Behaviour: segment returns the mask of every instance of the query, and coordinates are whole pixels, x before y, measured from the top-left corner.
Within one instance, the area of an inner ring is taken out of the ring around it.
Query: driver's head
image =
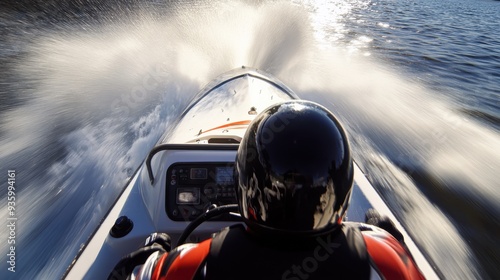
[[[320,105],[312,102],[294,100],[271,106],[257,116],[252,122],[240,144],[236,159],[235,181],[238,185],[237,190],[240,212],[249,227],[258,232],[294,235],[316,235],[334,230],[340,224],[348,206],[353,182],[353,171],[351,155],[346,135],[342,127],[332,113]]]

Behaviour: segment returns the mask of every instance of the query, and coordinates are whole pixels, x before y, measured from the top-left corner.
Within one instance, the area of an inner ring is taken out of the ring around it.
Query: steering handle
[[[228,204],[211,209],[199,216],[188,225],[184,230],[177,243],[177,246],[184,244],[191,233],[202,223],[225,213],[234,212],[239,212],[238,204]]]

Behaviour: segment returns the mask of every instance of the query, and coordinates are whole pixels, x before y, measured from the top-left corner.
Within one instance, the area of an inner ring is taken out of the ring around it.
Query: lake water
[[[301,97],[319,102],[335,112],[348,130],[356,160],[437,268],[441,276],[448,279],[497,279],[500,275],[500,174],[500,1],[479,0],[405,1],[380,0],[310,1],[283,1],[256,4],[251,1],[118,1],[113,3],[90,0],[77,2],[33,1],[0,4],[0,219],[8,220],[8,169],[15,172],[16,273],[8,272],[9,228],[4,226],[0,231],[3,240],[0,244],[0,279],[59,279],[132,174],[165,130],[181,112],[191,97],[206,83],[221,73],[243,65],[259,68],[278,77]]]

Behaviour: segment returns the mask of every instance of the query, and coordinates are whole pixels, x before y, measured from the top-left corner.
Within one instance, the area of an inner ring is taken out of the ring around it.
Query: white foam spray
[[[24,260],[38,265],[23,268],[26,278],[59,278],[102,216],[122,186],[163,132],[201,86],[222,72],[244,65],[259,68],[277,76],[304,98],[318,101],[335,111],[345,123],[353,140],[356,156],[372,178],[385,183],[380,185],[389,189],[391,203],[429,254],[449,278],[474,278],[478,272],[469,263],[473,262],[470,251],[450,221],[428,201],[405,174],[392,163],[400,157],[415,157],[419,164],[412,167],[424,168],[445,182],[457,180],[469,181],[474,190],[461,189],[488,201],[500,201],[494,189],[500,154],[490,147],[498,146],[498,133],[457,115],[448,101],[436,99],[431,92],[357,53],[342,46],[333,47],[318,39],[322,21],[317,22],[312,4],[296,5],[279,3],[252,5],[237,2],[212,4],[199,7],[175,7],[176,11],[163,21],[140,13],[128,23],[110,24],[71,34],[49,33],[30,46],[27,59],[19,62],[16,75],[28,85],[19,91],[32,97],[27,103],[4,114],[1,126],[4,137],[0,139],[0,159],[20,169],[36,155],[37,162],[31,168],[37,172],[19,193],[19,216],[24,219],[19,228],[19,243],[37,255]],[[348,16],[349,10],[344,5],[337,16]],[[64,232],[57,240],[53,240],[54,232]],[[2,210],[0,215],[3,220],[7,212]],[[37,254],[46,255],[42,262]],[[1,209],[7,207],[2,200]]]

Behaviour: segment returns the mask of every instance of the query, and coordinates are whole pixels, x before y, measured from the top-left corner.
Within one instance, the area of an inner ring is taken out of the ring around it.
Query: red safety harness
[[[314,255],[322,245],[325,249],[320,256],[328,252],[326,247],[319,242],[316,248],[299,253],[297,258],[293,259],[293,254],[298,254],[296,249],[277,256],[267,251],[262,252],[260,257],[251,251],[262,251],[253,244],[245,244],[245,238],[241,238],[241,234],[246,234],[239,228],[230,228],[224,230],[213,239],[209,239],[197,244],[187,244],[175,249],[171,252],[160,257],[154,270],[152,280],[159,280],[204,278],[221,279],[255,279],[256,275],[273,277],[279,275],[281,279],[300,279],[301,275],[294,275],[294,265],[300,265],[302,260],[305,265],[303,273],[307,273],[309,268],[314,268]],[[393,236],[382,230],[372,231],[364,227],[361,235],[358,227],[350,225],[347,230],[343,229],[345,236],[339,246],[338,256],[333,253],[331,259],[324,263],[327,268],[321,268],[326,274],[319,275],[335,275],[335,279],[358,279],[362,275],[367,276],[365,267],[372,267],[371,271],[377,271],[385,279],[425,279],[420,272],[409,254]],[[238,254],[254,255],[248,258],[233,255],[234,251]],[[234,249],[224,253],[224,245]],[[207,274],[199,273],[203,267],[207,269]],[[283,256],[291,255],[291,259],[283,260]],[[278,274],[273,275],[272,269],[278,270]],[[250,263],[247,259],[255,261],[254,265]],[[237,239],[244,240],[235,243]],[[338,238],[332,241],[338,242]],[[315,261],[319,263],[323,259]]]

